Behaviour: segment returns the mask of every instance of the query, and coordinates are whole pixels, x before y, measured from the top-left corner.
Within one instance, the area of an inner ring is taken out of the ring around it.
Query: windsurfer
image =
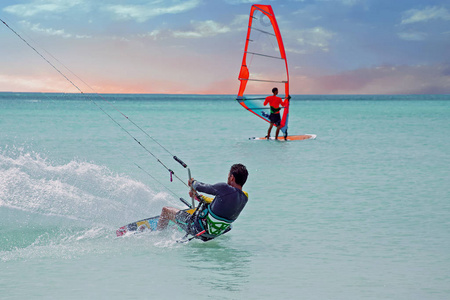
[[[283,108],[287,103],[287,102],[290,98],[290,96],[284,101],[279,97],[277,96],[278,92],[278,88],[274,87],[272,90],[273,95],[271,96],[266,97],[266,98],[263,105],[266,106],[268,103],[270,106],[270,117],[269,115],[270,124],[266,138],[269,139],[270,137],[271,131],[274,124],[277,128],[275,136],[275,139],[278,140],[278,135],[279,135],[281,119],[280,116],[280,111],[281,109],[280,104]]]
[[[202,203],[197,209],[181,210],[171,207],[163,207],[157,226],[158,230],[164,230],[168,225],[169,221],[173,221],[189,234],[202,240],[207,241],[216,237],[230,230],[232,222],[236,220],[248,201],[248,194],[241,189],[248,177],[248,172],[245,166],[241,164],[234,164],[231,168],[228,177],[227,183],[218,183],[211,185],[200,182],[191,178],[188,183],[195,191],[191,190],[189,193],[191,197],[194,196]],[[198,195],[196,191],[216,196],[214,198]]]

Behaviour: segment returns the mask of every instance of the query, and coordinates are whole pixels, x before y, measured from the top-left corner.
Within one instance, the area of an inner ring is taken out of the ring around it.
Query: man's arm
[[[190,190],[189,192],[189,196],[192,197],[196,197],[194,198],[198,201],[204,202],[210,204],[214,199],[214,197],[209,197],[202,195],[198,194],[197,191]]]
[[[212,195],[217,195],[218,191],[218,190],[216,187],[217,184],[213,185],[208,184],[200,182],[196,180],[192,180],[192,185],[196,191],[201,192],[203,192]]]
[[[287,106],[291,98],[290,94],[284,101],[282,100],[281,104],[283,107]]]

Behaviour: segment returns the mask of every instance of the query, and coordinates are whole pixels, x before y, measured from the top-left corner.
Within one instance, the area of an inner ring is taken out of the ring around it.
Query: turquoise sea
[[[286,142],[248,140],[254,136],[265,136],[268,125],[246,111],[234,101],[234,95],[95,95],[24,93],[0,93],[0,299],[406,299],[450,299],[450,95],[293,96],[289,129],[290,134],[317,133],[317,140]],[[185,207],[177,197],[188,199],[187,188],[179,181],[170,182],[169,174],[151,153],[183,179],[187,179],[187,172],[170,157],[176,155],[188,164],[195,179],[211,183],[225,181],[230,165],[238,162],[247,165],[250,175],[244,189],[250,194],[249,202],[231,232],[207,244],[197,240],[182,244],[175,242],[184,235],[177,230],[117,237],[114,230],[130,222],[159,214],[163,206]],[[141,127],[149,136],[138,129],[129,120]]]

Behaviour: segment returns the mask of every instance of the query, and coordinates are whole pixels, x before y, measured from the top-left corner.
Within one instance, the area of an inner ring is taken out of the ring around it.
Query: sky
[[[239,87],[238,76],[241,64],[251,5],[256,3],[246,0],[2,0],[0,4],[0,18],[19,34],[61,72],[84,92],[109,93],[229,94],[236,94]],[[450,94],[450,0],[436,0],[267,0],[259,3],[271,5],[276,16],[286,50],[289,69],[291,94]],[[0,91],[27,92],[79,92],[65,78],[2,23],[0,23]]]

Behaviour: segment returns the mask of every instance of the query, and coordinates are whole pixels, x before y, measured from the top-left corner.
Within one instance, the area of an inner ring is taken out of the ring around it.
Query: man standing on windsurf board
[[[278,92],[278,88],[274,87],[272,90],[273,95],[271,96],[266,97],[266,98],[263,105],[266,106],[268,103],[270,106],[270,117],[269,115],[270,124],[266,138],[266,139],[270,139],[271,130],[274,125],[277,127],[275,136],[275,140],[278,140],[278,136],[279,134],[281,121],[280,112],[281,108],[285,106],[290,99],[290,95],[284,102],[281,98],[277,96]],[[282,107],[279,106],[281,105]]]

